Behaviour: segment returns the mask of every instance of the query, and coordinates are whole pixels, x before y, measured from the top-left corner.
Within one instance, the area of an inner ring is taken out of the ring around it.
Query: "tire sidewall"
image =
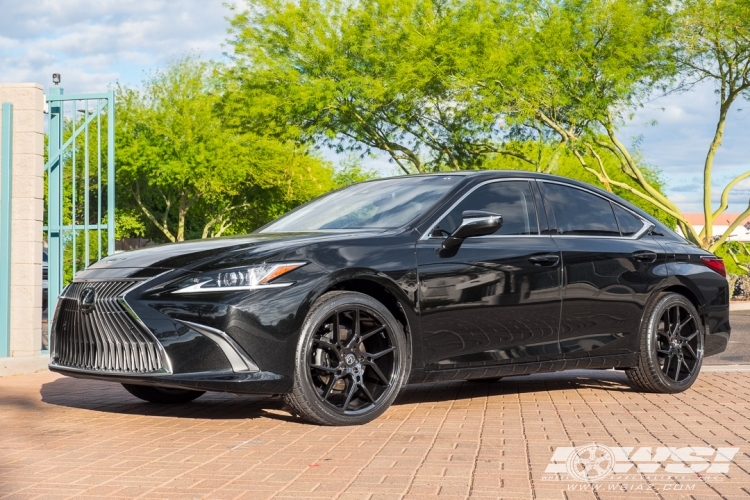
[[[321,420],[331,425],[359,425],[375,419],[387,410],[396,398],[408,375],[411,360],[410,351],[401,325],[384,305],[367,295],[355,292],[335,292],[322,296],[313,307],[304,322],[296,350],[294,384],[303,394]],[[320,324],[336,310],[340,310],[354,306],[374,312],[387,325],[393,334],[394,354],[394,368],[395,372],[392,385],[371,410],[358,414],[348,415],[335,411],[322,401],[307,372],[307,360],[313,347],[312,340]]]
[[[671,393],[684,391],[691,386],[697,379],[703,364],[705,333],[703,323],[699,314],[692,303],[681,295],[672,293],[658,299],[648,319],[647,330],[647,341],[644,347],[648,349],[646,356],[652,372],[657,380],[664,390]],[[665,375],[660,366],[656,349],[658,338],[658,326],[662,316],[666,310],[675,305],[679,305],[687,309],[694,318],[699,332],[700,350],[698,363],[695,368],[695,373],[684,381],[676,382]]]

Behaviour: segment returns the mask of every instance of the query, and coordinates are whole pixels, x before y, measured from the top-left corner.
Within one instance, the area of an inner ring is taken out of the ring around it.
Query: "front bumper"
[[[271,395],[287,393],[291,388],[291,380],[278,374],[270,372],[237,373],[232,371],[218,372],[209,372],[151,376],[134,375],[77,369],[59,365],[51,361],[48,368],[52,371],[76,378],[90,379],[127,384],[145,385],[196,390],[225,392],[241,394]]]
[[[144,385],[251,394],[279,394],[291,391],[294,353],[298,330],[297,321],[290,322],[284,308],[296,316],[308,292],[305,287],[289,287],[272,294],[252,293],[218,297],[174,298],[152,293],[160,282],[169,281],[183,272],[175,269],[148,279],[117,278],[77,280],[60,297],[53,321],[50,370],[74,377]],[[270,317],[281,318],[282,329],[268,321]],[[85,297],[94,288],[95,301]]]

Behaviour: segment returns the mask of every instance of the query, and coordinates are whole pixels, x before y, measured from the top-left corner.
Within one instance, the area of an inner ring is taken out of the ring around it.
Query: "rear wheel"
[[[661,295],[649,309],[641,333],[640,357],[638,366],[625,371],[633,388],[644,392],[673,393],[684,391],[692,385],[697,378],[702,365],[704,350],[704,333],[703,326],[697,311],[691,302],[683,296],[675,293],[667,293]]]
[[[303,418],[320,425],[359,425],[375,419],[389,407],[397,395],[406,378],[409,362],[406,339],[401,325],[383,304],[362,293],[337,291],[325,294],[313,306],[304,323],[296,353],[293,391],[284,398]]]
[[[171,404],[180,404],[187,403],[203,395],[206,391],[199,391],[140,385],[122,384],[127,391],[138,398],[152,403]]]

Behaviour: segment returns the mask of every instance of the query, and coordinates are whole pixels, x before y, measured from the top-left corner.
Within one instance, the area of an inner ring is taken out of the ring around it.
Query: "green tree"
[[[232,18],[236,67],[233,72],[235,102],[259,100],[265,104],[264,114],[237,114],[239,121],[265,120],[275,127],[286,122],[308,139],[348,152],[383,151],[406,173],[503,165],[554,173],[565,150],[580,161],[579,169],[568,172],[631,194],[642,205],[654,204],[663,218],[677,218],[680,212],[662,193],[654,175],[629,153],[625,158],[611,142],[607,126],[613,131],[618,115],[633,106],[661,80],[674,72],[667,37],[670,27],[667,9],[661,0],[573,0],[559,1],[505,0],[393,0],[352,2],[347,0],[295,1],[251,0],[248,9]]]
[[[750,205],[717,240],[713,241],[713,221],[728,208],[729,193],[738,183],[750,176],[750,170],[739,175],[726,185],[721,195],[719,207],[714,210],[712,202],[712,178],[714,158],[722,143],[727,117],[733,106],[743,99],[750,97],[750,0],[685,0],[678,16],[679,28],[676,32],[675,43],[680,68],[685,79],[682,83],[689,90],[696,82],[707,81],[715,85],[719,106],[714,135],[709,145],[704,163],[704,188],[703,198],[705,225],[698,237],[700,243],[714,251],[725,242],[736,226],[750,214]]]
[[[134,216],[142,216],[162,239],[174,242],[197,237],[209,237],[248,231],[292,207],[334,187],[333,170],[328,164],[293,142],[265,136],[257,131],[240,131],[225,122],[219,110],[222,91],[219,66],[190,55],[147,77],[140,89],[120,88],[118,94],[117,119],[117,170],[120,198],[118,203],[131,226],[138,229]]]

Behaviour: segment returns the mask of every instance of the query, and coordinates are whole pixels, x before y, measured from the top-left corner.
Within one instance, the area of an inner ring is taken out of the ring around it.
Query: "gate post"
[[[60,227],[62,226],[62,198],[60,193],[62,185],[62,167],[59,157],[62,146],[63,126],[63,105],[61,101],[54,100],[54,98],[63,95],[63,89],[56,86],[50,89],[48,150],[50,160],[48,170],[48,200],[47,204],[48,242],[48,260],[49,264],[48,273],[48,329],[51,325],[58,297],[62,290],[63,276],[62,266],[55,266],[51,263],[62,262],[63,253]]]
[[[41,354],[42,268],[42,250],[44,139],[44,101],[43,86],[27,82],[24,84],[0,84],[0,101],[13,104],[13,128],[11,160],[13,165],[11,202],[12,206],[10,300],[10,342],[9,357],[0,359],[0,374],[6,374],[33,371],[44,368],[46,362]]]
[[[8,357],[10,353],[10,333],[11,323],[10,319],[11,307],[10,297],[11,277],[11,256],[12,200],[12,149],[13,127],[13,105],[9,103],[2,103],[2,112],[0,148],[0,357]]]

